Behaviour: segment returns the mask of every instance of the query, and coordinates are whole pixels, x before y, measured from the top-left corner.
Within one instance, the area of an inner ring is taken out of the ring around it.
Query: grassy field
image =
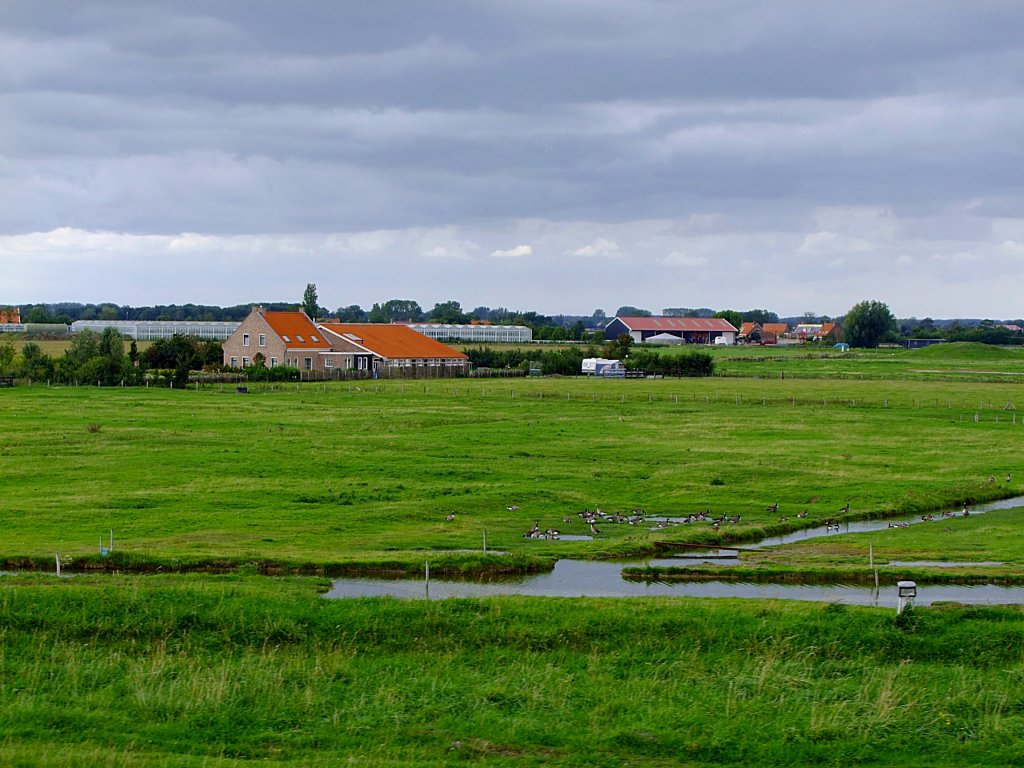
[[[794,603],[657,599],[621,600],[503,598],[426,603],[383,599],[325,601],[312,594],[311,581],[206,576],[50,577],[3,577],[0,588],[0,764],[15,766],[282,766],[620,766],[624,765],[1007,766],[1024,761],[1024,715],[1019,694],[1024,613],[1014,608],[928,609],[901,617],[880,609]]]
[[[730,376],[794,377],[824,379],[842,379],[849,378],[867,380],[897,379],[923,381],[963,381],[1024,383],[1024,347],[999,347],[959,342],[932,346],[915,350],[897,349],[852,350],[843,352],[827,347],[803,346],[714,348],[716,374]]]
[[[648,516],[678,516],[705,512],[742,517],[741,523],[713,532],[709,525],[673,528],[669,535],[686,540],[749,538],[796,524],[795,512],[807,508],[806,525],[834,517],[848,503],[853,515],[878,515],[1018,494],[1022,486],[1001,479],[1015,468],[1024,424],[1002,406],[1021,394],[1015,385],[948,383],[714,379],[713,380],[552,380],[296,385],[253,387],[243,396],[230,387],[187,390],[18,387],[0,394],[2,558],[23,566],[36,557],[52,563],[54,551],[76,560],[95,554],[113,529],[117,554],[167,566],[201,560],[276,562],[293,566],[422,562],[422,554],[481,548],[485,533],[490,548],[526,558],[611,555],[642,551],[667,533],[629,525],[603,525],[593,541],[523,540],[532,525],[588,535],[578,512],[589,508],[624,514],[642,508]]]
[[[900,617],[878,608],[741,600],[502,598],[427,602],[386,599],[323,600],[323,578],[258,576],[258,571],[372,569],[474,570],[543,568],[558,557],[603,557],[652,551],[656,541],[742,541],[840,517],[916,513],[1024,493],[1019,383],[976,381],[971,374],[920,380],[915,375],[815,377],[815,360],[790,357],[785,374],[693,380],[525,380],[252,385],[247,395],[219,385],[193,390],[22,387],[0,391],[0,556],[17,575],[0,575],[0,765],[23,766],[329,766],[1012,765],[1024,762],[1024,713],[1019,694],[1024,666],[1024,611],[1013,607],[931,607]],[[893,560],[999,560],[1008,579],[1023,575],[1018,518],[1013,511],[832,538],[752,555],[742,567],[781,578],[863,573],[869,544],[883,574],[928,575],[887,566]],[[577,512],[596,508],[657,518],[703,512],[741,516],[740,523],[650,526],[604,523],[591,541],[526,540],[531,525],[588,534]],[[931,363],[934,369],[1009,370],[1016,361],[953,349]],[[52,569],[56,551],[74,575],[61,579],[29,569]],[[166,572],[197,567],[226,569],[226,575]],[[98,556],[114,529],[114,556]],[[83,574],[101,566],[121,573]]]
[[[743,517],[729,536],[758,535],[803,508],[809,511],[806,524],[835,516],[849,502],[852,515],[918,510],[1020,493],[1019,480],[1003,481],[1015,469],[1024,423],[1004,407],[1021,393],[1011,384],[716,379],[635,381],[545,380],[541,381],[268,385],[239,396],[231,387],[184,390],[19,387],[2,393],[0,436],[4,488],[2,556],[9,559],[93,555],[114,528],[117,552],[154,560],[223,559],[302,563],[390,562],[412,553],[481,548],[484,531],[490,548],[531,556],[612,554],[642,549],[653,535],[628,525],[605,525],[593,542],[524,541],[521,534],[535,523],[586,534],[577,512],[586,509],[678,516],[706,511]],[[685,536],[708,537],[709,528],[695,528]]]

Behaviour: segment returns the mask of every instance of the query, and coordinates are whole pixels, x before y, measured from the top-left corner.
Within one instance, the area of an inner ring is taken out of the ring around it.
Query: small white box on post
[[[898,606],[897,610],[898,614],[902,614],[906,609],[913,608],[917,590],[916,582],[912,581],[899,581],[897,585],[898,589]]]

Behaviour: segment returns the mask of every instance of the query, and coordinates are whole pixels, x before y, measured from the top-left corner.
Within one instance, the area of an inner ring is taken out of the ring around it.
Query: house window
[[[274,357],[272,357],[270,361],[270,367],[276,367],[278,364],[278,358]]]
[[[306,357],[304,360],[305,369],[308,370],[312,370],[313,368],[312,362],[313,362],[311,357]]]
[[[266,344],[266,335],[261,333],[258,337],[258,343],[260,347],[264,347]]]
[[[250,358],[243,355],[242,360],[242,368],[246,368],[250,366]]]
[[[326,369],[330,369],[334,367],[334,362],[333,358],[325,358],[324,362],[324,366]]]
[[[299,342],[305,343],[303,336],[299,335],[297,335],[296,338]]]
[[[238,366],[238,358],[234,356],[233,355],[230,359],[230,367],[235,368],[239,367]]]
[[[311,335],[311,340],[316,343],[319,343],[319,341],[316,335]]]
[[[247,347],[250,346],[250,336],[247,332],[243,334],[243,338],[242,340],[243,346]]]
[[[286,335],[282,335],[281,339],[282,338],[285,342],[291,343],[291,339]]]

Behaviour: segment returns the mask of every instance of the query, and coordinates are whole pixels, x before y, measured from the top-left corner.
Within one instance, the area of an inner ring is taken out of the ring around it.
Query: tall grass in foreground
[[[897,621],[890,610],[791,603],[675,600],[502,599],[408,602],[388,599],[325,601],[311,595],[311,581],[197,577],[34,579],[7,577],[0,584],[0,759],[2,765],[235,766],[255,761],[275,765],[524,765],[549,766],[692,765],[1010,765],[1024,761],[1024,705],[1021,701],[1024,613],[1014,608],[956,608],[920,611]]]

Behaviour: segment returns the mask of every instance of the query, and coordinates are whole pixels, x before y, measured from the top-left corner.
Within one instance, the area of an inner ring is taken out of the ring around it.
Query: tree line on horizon
[[[258,302],[228,306],[187,304],[132,307],[110,303],[86,304],[72,302],[16,305],[25,324],[69,324],[77,320],[168,321],[242,321],[256,304],[270,311],[294,311],[301,308],[312,318],[354,323],[428,322],[454,324],[479,322],[528,326],[537,340],[600,342],[602,329],[614,317],[642,317],[655,315],[651,310],[631,305],[622,305],[611,316],[597,308],[589,315],[548,315],[535,311],[483,306],[464,311],[460,302],[453,300],[435,303],[429,311],[412,299],[393,299],[373,304],[368,310],[355,303],[331,310],[319,303],[316,283],[308,283],[301,302]],[[992,344],[1024,344],[1024,334],[1003,327],[1006,323],[1024,327],[1024,319],[1004,321],[971,318],[965,319],[895,318],[887,306],[879,302],[860,302],[845,315],[834,317],[807,312],[800,316],[780,318],[778,314],[767,309],[733,310],[716,310],[709,308],[668,307],[661,310],[662,317],[724,318],[738,328],[745,322],[763,324],[783,321],[815,323],[836,322],[844,328],[848,343],[851,328],[855,339],[860,339],[857,329],[864,304],[880,304],[884,309],[884,331],[867,335],[871,345],[908,338],[941,339],[949,341],[975,341]]]
[[[37,381],[45,380],[71,384],[85,383],[106,386],[131,386],[151,382],[168,386],[185,386],[192,371],[223,368],[222,342],[181,335],[155,341],[140,352],[135,340],[127,339],[114,328],[108,327],[100,333],[88,330],[75,334],[61,357],[51,357],[33,340],[25,341],[18,353],[11,338],[0,338],[0,375],[14,375]],[[713,373],[713,357],[705,352],[690,352],[680,356],[633,348],[633,338],[625,333],[612,340],[605,340],[599,331],[588,339],[590,346],[578,345],[549,350],[497,349],[482,346],[466,351],[476,367],[538,369],[544,374],[574,375],[579,372],[583,357],[597,356],[599,342],[601,356],[622,359],[629,368],[668,375],[707,376]],[[901,340],[902,328],[884,302],[869,300],[857,303],[844,317],[844,339],[852,347],[868,348]],[[989,321],[984,321],[975,327],[949,326],[942,337],[935,323],[920,323],[912,329],[920,337],[999,344],[1024,343],[1024,335]],[[292,371],[256,365],[249,373],[273,373],[275,377],[289,377]],[[406,302],[405,310],[413,308]]]

